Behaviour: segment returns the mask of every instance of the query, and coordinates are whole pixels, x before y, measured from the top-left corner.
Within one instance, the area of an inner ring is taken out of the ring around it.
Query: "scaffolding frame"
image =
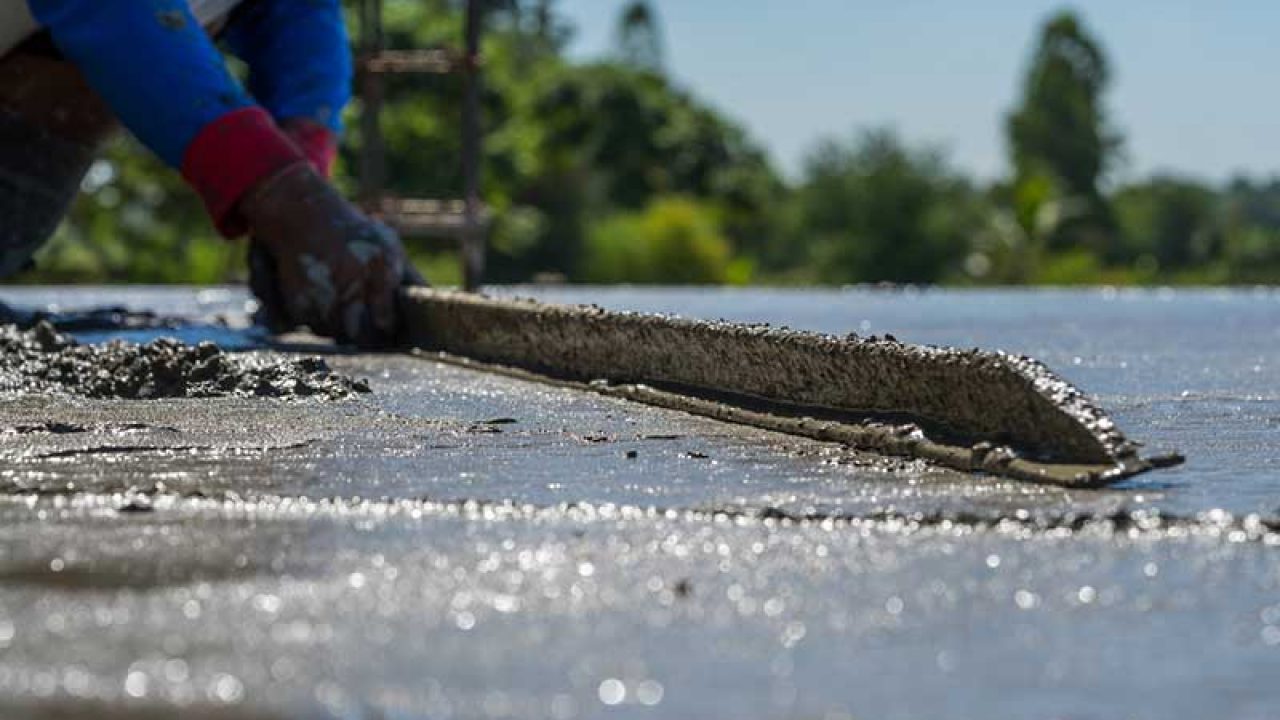
[[[438,238],[454,242],[460,254],[465,289],[474,290],[483,284],[488,218],[479,196],[482,137],[481,96],[482,84],[480,48],[482,17],[481,0],[466,0],[462,49],[387,49],[383,21],[383,0],[357,0],[359,26],[358,49],[359,94],[363,106],[360,121],[361,147],[358,170],[360,204],[404,236]],[[461,199],[402,198],[387,190],[387,154],[380,121],[385,101],[385,76],[392,74],[459,74],[465,79],[461,116],[461,164],[463,184]]]

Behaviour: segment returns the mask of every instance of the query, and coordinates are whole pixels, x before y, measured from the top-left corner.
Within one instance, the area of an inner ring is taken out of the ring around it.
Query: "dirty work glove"
[[[291,330],[296,325],[288,320],[278,286],[274,260],[263,244],[255,237],[249,237],[248,249],[249,287],[260,304],[253,321],[274,333],[282,333]],[[316,172],[327,180],[332,178],[332,173],[337,154],[337,135],[327,127],[305,119],[295,119],[283,123],[281,129],[300,151]]]
[[[287,332],[298,325],[289,320],[278,284],[274,258],[255,236],[249,239],[248,263],[250,289],[259,302],[259,308],[255,316],[255,322],[276,333]],[[326,179],[330,179],[337,154],[337,135],[325,126],[305,119],[287,120],[282,126],[283,132],[298,148],[317,173]],[[426,286],[427,282],[411,264],[406,263],[402,285]]]
[[[273,308],[281,327],[308,326],[315,333],[362,346],[378,346],[393,342],[396,333],[396,293],[406,278],[413,278],[402,245],[391,229],[364,216],[307,164],[299,163],[283,170],[254,188],[241,202],[239,208],[271,267],[251,268],[251,287],[265,305]]]

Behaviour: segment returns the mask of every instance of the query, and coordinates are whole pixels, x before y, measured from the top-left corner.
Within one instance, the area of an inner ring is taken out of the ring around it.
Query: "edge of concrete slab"
[[[945,467],[1067,487],[1098,487],[1183,460],[1177,454],[1144,459],[1104,412],[1078,390],[1033,359],[999,353],[908,345],[891,339],[844,338],[767,327],[687,320],[668,316],[612,312],[596,307],[557,305],[414,287],[402,296],[408,343],[442,361],[535,381],[552,383],[765,429],[840,443],[881,454],[925,459]]]

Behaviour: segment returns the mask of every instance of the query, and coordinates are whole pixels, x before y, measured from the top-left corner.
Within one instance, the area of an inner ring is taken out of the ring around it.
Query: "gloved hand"
[[[292,329],[304,321],[297,320],[286,308],[275,257],[256,236],[249,240],[249,287],[259,302],[259,309],[254,320],[274,332],[284,332]],[[296,120],[285,123],[282,130],[299,148],[317,174],[326,179],[330,179],[337,152],[336,136],[325,127],[306,120]],[[405,261],[400,285],[427,285],[426,281],[411,264]],[[393,241],[402,259],[403,251],[396,239]],[[354,338],[343,337],[339,340],[358,341]],[[379,226],[381,232],[390,233],[389,229]],[[380,340],[388,343],[391,337]],[[321,331],[313,326],[312,330]]]
[[[309,165],[297,164],[256,186],[240,203],[239,211],[254,234],[257,262],[251,262],[251,286],[277,330],[307,324],[315,333],[362,346],[380,346],[395,339],[397,291],[402,284],[422,282],[409,264],[400,241],[389,228],[364,216]]]
[[[277,280],[277,274],[274,260],[263,244],[251,236],[248,243],[249,288],[260,304],[254,316],[255,323],[265,327],[276,334],[286,332],[297,326],[286,315]],[[337,138],[335,133],[320,124],[303,119],[295,119],[284,123],[281,130],[301,151],[316,172],[326,179],[331,179],[333,167],[337,154]]]

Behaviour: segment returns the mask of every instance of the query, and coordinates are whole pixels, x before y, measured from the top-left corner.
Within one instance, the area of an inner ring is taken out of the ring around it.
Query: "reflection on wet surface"
[[[345,399],[227,398],[132,401],[27,397],[0,404],[0,717],[161,716],[178,708],[193,717],[891,717],[1270,717],[1280,661],[1280,579],[1274,449],[1276,297],[1266,293],[812,293],[583,290],[550,294],[620,307],[773,322],[826,331],[892,332],[902,340],[1001,347],[1039,357],[1112,408],[1132,435],[1187,452],[1188,465],[1108,491],[1073,491],[970,476],[604,398],[487,375],[404,356],[331,356],[337,371],[369,381],[374,393]],[[241,295],[145,291],[107,301],[198,315],[242,311]],[[101,304],[102,293],[59,299],[24,290],[20,301]]]

